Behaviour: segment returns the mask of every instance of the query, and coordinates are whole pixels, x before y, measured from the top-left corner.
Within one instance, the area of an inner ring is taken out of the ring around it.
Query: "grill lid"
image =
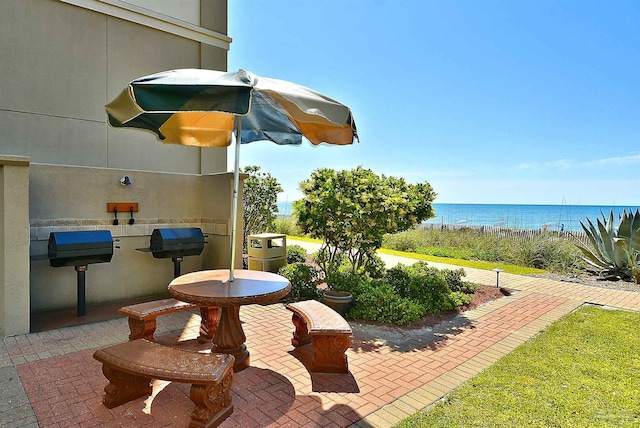
[[[200,255],[204,248],[205,240],[205,236],[200,228],[165,228],[163,229],[154,229],[151,235],[149,248],[139,249],[140,251],[151,252],[155,258],[175,258],[179,257]]]
[[[78,266],[94,263],[110,262],[113,255],[113,239],[110,231],[105,230],[89,231],[51,232],[49,237],[48,248],[48,256],[51,266],[57,267],[73,265]]]

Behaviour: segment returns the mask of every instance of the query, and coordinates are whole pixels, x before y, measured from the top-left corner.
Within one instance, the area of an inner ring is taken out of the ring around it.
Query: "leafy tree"
[[[317,260],[325,273],[337,267],[341,257],[347,257],[354,271],[364,268],[373,261],[376,250],[380,248],[384,234],[403,231],[413,227],[421,222],[434,216],[432,203],[436,195],[429,183],[409,184],[404,179],[377,175],[371,170],[359,167],[349,171],[336,171],[332,169],[322,168],[313,172],[310,179],[300,183],[300,188],[305,198],[294,202],[294,213],[303,232],[315,238],[323,239],[323,243]]]
[[[259,166],[248,166],[241,171],[250,175],[243,182],[243,248],[247,250],[247,236],[253,234],[268,232],[274,230],[274,224],[278,213],[277,200],[277,195],[284,190],[276,179],[269,173],[261,172]]]

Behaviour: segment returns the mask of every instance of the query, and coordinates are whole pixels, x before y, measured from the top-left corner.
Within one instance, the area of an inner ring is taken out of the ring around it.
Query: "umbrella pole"
[[[237,225],[238,203],[239,179],[239,159],[241,139],[242,116],[237,115],[236,119],[235,133],[236,131],[235,146],[234,175],[233,190],[232,216],[231,243],[230,266],[230,282],[233,282],[235,278],[234,272],[236,251],[236,239]]]

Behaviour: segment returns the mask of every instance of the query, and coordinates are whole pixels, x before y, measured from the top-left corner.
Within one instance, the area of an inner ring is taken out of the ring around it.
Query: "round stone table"
[[[272,303],[287,295],[291,289],[291,285],[285,277],[273,273],[249,270],[234,270],[234,282],[229,281],[230,273],[228,269],[192,272],[175,278],[169,285],[169,293],[175,298],[182,301],[208,306],[217,306],[221,308],[220,321],[213,339],[212,353],[228,353],[235,357],[234,371],[238,372],[250,366],[249,352],[246,346],[246,337],[243,331],[239,315],[241,305]]]

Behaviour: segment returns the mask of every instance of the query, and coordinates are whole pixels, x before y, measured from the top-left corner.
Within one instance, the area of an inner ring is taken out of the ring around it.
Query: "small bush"
[[[388,270],[383,280],[390,285],[398,295],[418,303],[423,306],[427,313],[435,313],[452,309],[470,302],[478,285],[461,280],[465,273],[463,269],[452,270],[448,269],[441,270],[433,267],[429,267],[426,262],[422,261],[408,267],[399,265]]]
[[[328,273],[324,280],[330,290],[351,292],[355,296],[358,293],[363,285],[367,280],[365,276],[354,272],[350,269],[340,269]]]
[[[466,294],[474,294],[478,287],[478,285],[467,281],[463,281],[463,277],[466,275],[464,269],[461,268],[453,270],[449,269],[445,269],[441,270],[442,274],[443,274],[448,285],[452,292],[460,292]]]
[[[447,297],[447,301],[444,306],[449,308],[443,310],[454,310],[459,307],[465,305],[469,304],[472,300],[473,296],[462,292],[450,292]]]
[[[400,325],[406,325],[422,317],[425,313],[421,305],[410,300],[399,296],[390,285],[381,280],[372,280],[362,285],[355,299],[354,304],[349,313],[350,317],[367,321],[373,321],[389,323]]]
[[[320,277],[320,272],[316,267],[301,263],[294,263],[281,267],[278,273],[286,278],[290,281],[292,288],[286,299],[288,301],[315,300],[319,300],[321,296],[321,292],[316,285]]]
[[[389,283],[400,296],[417,302],[423,306],[427,312],[432,313],[441,311],[446,301],[446,297],[451,291],[443,274],[438,269],[429,267],[423,262],[418,262],[413,266],[407,267],[400,264],[389,270],[384,279]]]
[[[286,253],[287,264],[298,263],[302,263],[306,262],[307,253],[305,249],[298,245],[291,245],[287,246]]]
[[[369,257],[365,263],[364,268],[365,273],[372,278],[380,278],[384,276],[386,272],[386,267],[385,263],[382,258],[377,255],[372,255],[374,256]]]

